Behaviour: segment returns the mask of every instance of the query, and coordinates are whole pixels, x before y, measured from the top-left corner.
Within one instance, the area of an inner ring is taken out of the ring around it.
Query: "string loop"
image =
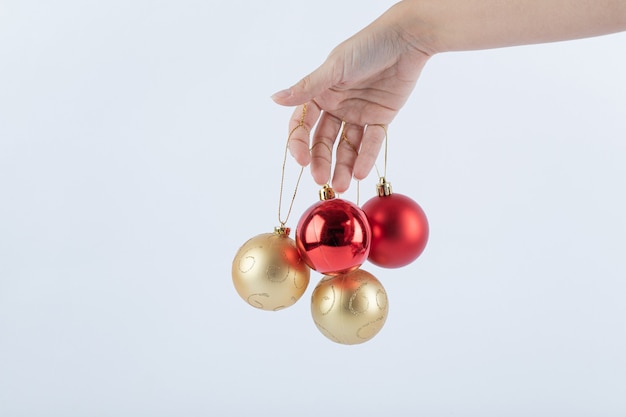
[[[382,124],[373,124],[367,126],[376,126],[381,127],[384,131],[385,134],[384,139],[385,143],[384,152],[384,169],[383,176],[381,177],[386,177],[387,169],[388,147],[388,134],[386,125]],[[381,176],[377,165],[375,164],[374,166],[376,170],[377,175],[380,179]]]
[[[355,152],[358,157],[359,153],[355,145],[348,139],[347,134],[345,130],[346,126],[346,122],[343,122],[340,137],[340,141],[345,143]],[[357,183],[356,190],[356,203],[357,207],[359,205],[360,195],[360,181],[358,180],[355,182]]]
[[[285,147],[282,168],[278,207],[278,218],[281,228],[284,228],[292,211],[301,178],[305,167],[301,167],[296,183],[286,216],[284,220],[282,218],[281,212],[283,196],[285,176],[285,172],[288,150],[290,141],[293,134],[297,129],[302,128],[309,134],[310,134],[309,130],[304,122],[307,108],[305,103],[303,106],[301,117],[298,124],[289,132]]]

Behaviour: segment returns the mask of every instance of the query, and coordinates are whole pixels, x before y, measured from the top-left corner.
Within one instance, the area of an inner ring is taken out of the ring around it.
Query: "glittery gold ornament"
[[[366,342],[375,336],[381,329],[385,323],[388,311],[388,302],[386,293],[381,283],[371,274],[361,269],[357,269],[349,273],[335,276],[326,276],[321,280],[313,291],[311,303],[311,311],[314,322],[318,328],[326,337],[335,342],[348,345]]]
[[[232,277],[234,285],[239,295],[252,306],[263,310],[276,311],[293,305],[302,295],[308,286],[310,275],[310,269],[303,261],[295,245],[295,241],[288,237],[289,229],[282,227],[276,229],[274,233],[261,234],[247,241],[238,251],[232,263]]]

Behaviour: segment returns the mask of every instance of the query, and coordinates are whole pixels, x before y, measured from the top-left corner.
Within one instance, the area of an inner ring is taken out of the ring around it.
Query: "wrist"
[[[435,19],[431,18],[432,14],[427,2],[419,0],[402,0],[390,8],[381,18],[384,24],[390,25],[397,33],[400,38],[405,41],[408,47],[427,55],[431,56],[446,50],[440,41],[435,23]]]

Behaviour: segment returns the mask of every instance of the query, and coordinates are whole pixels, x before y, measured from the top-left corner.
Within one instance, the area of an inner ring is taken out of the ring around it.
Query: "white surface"
[[[626,256],[626,63],[624,34],[566,43],[436,56],[427,66],[415,92],[390,129],[389,178],[395,191],[411,196],[423,206],[431,223],[431,239],[423,256],[411,266],[393,271],[364,266],[386,286],[391,306],[387,324],[373,341],[349,348],[327,341],[315,328],[309,314],[310,293],[321,276],[313,273],[310,287],[299,304],[275,314],[253,309],[237,297],[230,279],[231,259],[244,240],[275,227],[282,153],[291,109],[276,107],[268,97],[316,67],[333,47],[384,11],[392,2],[149,2],[7,1],[0,3],[0,416],[238,416],[247,414],[280,416],[384,415],[469,416],[622,416],[626,414]],[[305,175],[289,224],[294,228],[300,213],[316,201],[317,186]],[[373,195],[374,174],[361,184],[361,201]],[[298,169],[289,159],[287,178],[294,180]],[[344,197],[355,200],[355,186]]]

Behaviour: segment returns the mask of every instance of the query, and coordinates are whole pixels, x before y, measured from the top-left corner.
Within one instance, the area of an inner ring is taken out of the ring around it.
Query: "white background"
[[[322,337],[309,316],[310,293],[321,276],[313,272],[308,292],[291,308],[274,313],[253,309],[240,299],[231,284],[230,264],[241,243],[276,226],[280,171],[290,109],[277,106],[268,97],[317,67],[333,47],[385,11],[392,2],[328,1],[309,2],[115,1],[19,1],[0,1],[0,416],[238,416],[242,415],[279,416],[626,416],[626,194],[626,36],[622,34],[571,42],[435,56],[426,67],[412,97],[390,128],[388,176],[396,191],[417,200],[429,216],[431,236],[426,252],[411,266],[390,271],[363,265],[381,280],[389,295],[390,310],[386,325],[372,341],[358,346],[341,346]],[[306,170],[289,224],[294,228],[301,213],[317,200],[317,188]],[[361,203],[374,195],[375,174],[361,183]],[[288,159],[287,188],[292,187],[299,168]],[[343,197],[355,201],[355,184]]]

